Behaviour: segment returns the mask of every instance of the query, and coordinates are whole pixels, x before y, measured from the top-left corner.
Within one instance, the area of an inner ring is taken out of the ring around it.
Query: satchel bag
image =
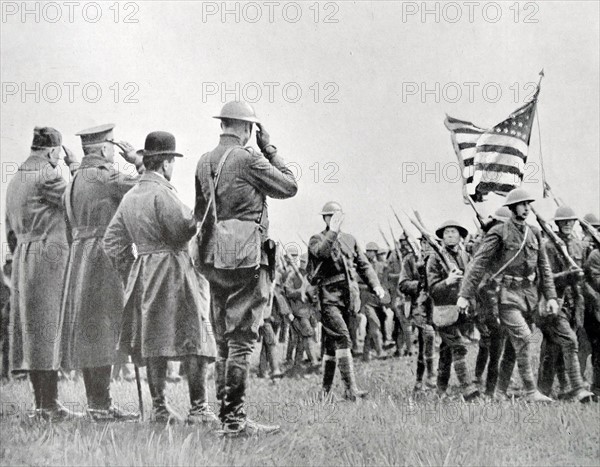
[[[199,245],[212,249],[214,260],[214,268],[228,270],[242,268],[256,268],[260,266],[262,250],[262,233],[264,229],[261,223],[265,207],[256,221],[248,221],[236,219],[219,220],[217,216],[216,203],[217,203],[216,190],[223,167],[229,155],[237,146],[228,149],[220,159],[214,178],[209,178],[210,199],[199,232]],[[214,222],[210,233],[205,222],[211,208]],[[205,236],[211,239],[203,242]]]
[[[455,324],[458,320],[459,316],[459,312],[458,307],[454,304],[449,305],[433,305],[433,313],[432,315],[433,323],[436,327],[441,328],[449,326]]]

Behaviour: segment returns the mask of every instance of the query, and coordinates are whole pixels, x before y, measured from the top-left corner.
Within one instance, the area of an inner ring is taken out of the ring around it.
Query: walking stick
[[[140,420],[143,421],[144,417],[144,411],[142,393],[141,380],[140,375],[139,368],[137,364],[134,364],[134,368],[136,380],[137,389],[139,405],[140,415]]]

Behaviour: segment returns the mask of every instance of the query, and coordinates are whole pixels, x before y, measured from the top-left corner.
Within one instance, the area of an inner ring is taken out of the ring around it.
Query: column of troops
[[[579,217],[567,206],[558,207],[554,220],[559,236],[576,265],[565,264],[563,253],[538,230],[526,223],[534,199],[522,188],[513,190],[475,238],[455,220],[442,223],[433,237],[425,234],[415,242],[403,234],[388,252],[369,242],[364,253],[354,237],[341,229],[345,217],[340,204],[328,201],[321,211],[325,230],[311,237],[304,255],[297,248],[281,249],[268,236],[267,198],[286,199],[296,195],[297,183],[250,104],[229,101],[215,118],[220,120],[222,132],[217,146],[200,157],[195,175],[196,201],[193,210],[183,205],[170,181],[178,154],[174,135],[160,130],[148,134],[142,151],[114,138],[114,124],[79,131],[84,155],[81,161],[62,143],[61,132],[49,127],[35,127],[31,153],[7,186],[5,227],[11,256],[3,270],[3,372],[29,375],[35,399],[35,415],[54,421],[84,415],[96,421],[136,420],[140,414],[123,411],[111,398],[111,370],[129,361],[146,368],[154,421],[171,423],[182,419],[166,401],[167,363],[182,361],[189,387],[190,407],[186,420],[189,424],[213,424],[225,435],[272,433],[280,428],[250,420],[244,409],[252,354],[257,340],[261,342],[258,377],[302,377],[310,373],[322,373],[321,396],[335,400],[332,389],[337,368],[343,383],[345,400],[354,401],[368,395],[357,385],[353,358],[362,353],[362,361],[411,356],[416,343],[415,397],[430,392],[443,399],[454,396],[448,391],[452,367],[459,385],[457,396],[467,401],[482,397],[507,400],[515,363],[523,385],[520,397],[533,402],[551,402],[555,376],[558,380],[558,397],[583,402],[595,401],[600,392],[600,248],[594,235],[579,239],[572,230]],[[76,413],[58,401],[59,371],[81,371],[87,398],[86,414]],[[537,382],[534,378],[532,332],[538,326],[543,336]],[[212,410],[207,391],[207,373],[213,363],[218,414]],[[138,171],[129,176],[114,168],[115,150]],[[479,346],[473,375],[466,353],[477,339]],[[62,153],[72,175],[68,183],[61,174],[59,163]],[[589,353],[594,367],[591,385],[583,379]],[[277,343],[287,343],[284,368],[279,362]],[[589,213],[585,221],[599,231],[600,221]],[[258,151],[247,145],[255,127]]]

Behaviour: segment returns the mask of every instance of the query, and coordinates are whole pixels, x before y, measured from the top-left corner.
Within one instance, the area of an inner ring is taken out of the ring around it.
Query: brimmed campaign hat
[[[443,238],[443,233],[445,229],[449,227],[453,227],[457,229],[462,237],[465,238],[468,234],[468,230],[459,223],[453,220],[449,220],[445,222],[436,230],[436,234],[439,238]]]
[[[62,137],[61,133],[57,130],[53,128],[49,127],[37,127],[37,125],[34,129],[34,134],[32,143],[31,148],[34,149],[50,148],[59,147],[62,145]]]
[[[175,151],[176,147],[175,138],[173,134],[163,131],[155,131],[148,134],[145,141],[144,149],[138,150],[136,153],[144,157],[161,156],[166,156],[183,157],[183,155]]]

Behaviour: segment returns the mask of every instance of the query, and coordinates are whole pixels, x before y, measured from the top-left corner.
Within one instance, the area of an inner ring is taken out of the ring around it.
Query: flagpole
[[[543,198],[551,197],[557,206],[559,206],[562,204],[555,196],[548,183],[547,183],[543,161],[542,143],[541,132],[541,128],[539,114],[539,108],[536,101],[536,111],[537,109],[536,118],[538,131],[539,147],[539,156],[542,176],[543,190]],[[544,74],[544,70],[542,69],[539,74],[538,89],[536,94],[539,94],[542,79],[545,75]]]

